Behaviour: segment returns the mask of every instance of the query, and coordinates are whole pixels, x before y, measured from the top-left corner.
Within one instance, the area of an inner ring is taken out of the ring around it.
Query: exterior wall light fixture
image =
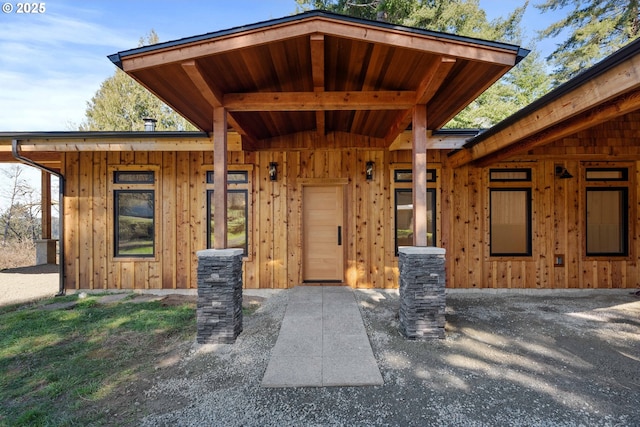
[[[270,162],[269,165],[269,177],[270,181],[277,181],[277,163],[275,162]]]
[[[368,181],[372,181],[374,177],[374,162],[372,161],[367,161],[366,164],[365,174],[367,182]]]
[[[564,166],[556,165],[555,168],[555,176],[559,178],[560,179],[566,179],[573,178],[573,177]]]

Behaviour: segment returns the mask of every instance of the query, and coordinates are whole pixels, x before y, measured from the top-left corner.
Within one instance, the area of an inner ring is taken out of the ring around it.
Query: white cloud
[[[21,43],[32,42],[44,45],[60,45],[69,44],[99,46],[105,46],[109,47],[127,45],[131,44],[131,38],[112,28],[98,23],[67,17],[52,13],[37,16],[30,19],[16,19],[3,22],[3,29],[0,39],[15,41]]]
[[[0,35],[0,86],[4,88],[0,92],[0,131],[15,131],[68,130],[69,121],[78,124],[83,120],[87,101],[94,95],[102,81],[114,73],[114,65],[105,57],[109,54],[130,46],[135,37],[128,36],[118,29],[80,18],[64,17],[52,13],[25,19],[17,19],[13,16],[3,20]],[[96,19],[97,15],[89,18]]]
[[[71,121],[78,123],[83,119],[87,101],[89,100],[102,80],[102,76],[90,75],[73,76],[76,78],[62,78],[54,76],[42,76],[35,80],[28,76],[15,73],[0,72],[0,80],[7,85],[0,96],[0,131],[36,131],[67,130],[67,123]]]

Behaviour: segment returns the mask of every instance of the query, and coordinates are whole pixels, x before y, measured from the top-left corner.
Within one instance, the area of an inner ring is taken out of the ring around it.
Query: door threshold
[[[349,285],[344,282],[340,281],[305,281],[300,285],[303,286],[347,286]]]

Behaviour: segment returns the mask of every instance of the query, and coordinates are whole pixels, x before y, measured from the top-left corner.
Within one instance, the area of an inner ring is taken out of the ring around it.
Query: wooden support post
[[[427,161],[427,110],[425,104],[415,105],[413,112],[412,129],[412,145],[413,153],[412,158],[413,180],[412,186],[413,200],[413,226],[414,224],[413,242],[414,246],[427,247],[427,181],[426,177]]]
[[[41,211],[42,219],[41,217],[42,232],[41,239],[52,239],[52,227],[51,204],[51,176],[48,172],[42,171],[41,174]]]
[[[227,246],[227,110],[223,107],[214,108],[213,117],[214,169],[214,249],[225,249]]]

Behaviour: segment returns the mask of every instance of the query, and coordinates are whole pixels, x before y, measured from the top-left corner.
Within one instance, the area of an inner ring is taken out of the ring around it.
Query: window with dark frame
[[[249,196],[251,193],[250,180],[250,171],[242,169],[240,170],[227,170],[227,247],[242,249],[245,257],[250,257],[249,252],[249,241],[250,237],[249,232],[250,220],[249,216],[251,201]],[[213,195],[214,171],[209,169],[206,173],[206,181],[207,187],[206,196],[207,200],[206,239],[208,248],[214,247],[214,210]]]
[[[586,168],[585,175],[586,181],[628,181],[628,168]]]
[[[113,183],[118,184],[154,184],[155,178],[154,171],[114,171]]]
[[[585,188],[585,256],[629,256],[629,167],[610,167],[599,165],[585,168],[584,174],[585,182],[589,183]]]
[[[227,184],[237,184],[248,183],[248,171],[227,171]],[[214,171],[207,171],[206,180],[208,184],[214,184]]]
[[[532,231],[531,188],[510,188],[490,188],[490,195],[489,229],[490,235],[490,256],[532,256]]]
[[[394,197],[394,233],[395,255],[398,256],[398,248],[402,246],[413,246],[413,192],[411,184],[413,181],[413,170],[409,168],[393,169]],[[427,244],[430,246],[435,246],[437,241],[436,237],[436,195],[437,169],[426,169],[427,195]]]
[[[525,168],[527,169],[521,168],[519,169],[491,169],[489,173],[489,178],[491,182],[531,182],[531,169]]]
[[[586,187],[586,256],[628,256],[628,187]]]
[[[227,192],[227,247],[243,249],[245,257],[248,252],[248,189],[229,189]],[[212,249],[214,242],[214,204],[213,200],[214,190],[207,190],[207,247]]]
[[[142,190],[119,189],[114,191],[114,211],[115,257],[149,257],[155,255],[155,191],[146,189]]]
[[[395,251],[397,256],[399,246],[413,246],[413,193],[412,189],[402,188],[396,188],[395,192]],[[435,208],[436,202],[436,190],[430,187],[427,191],[427,244],[434,247],[436,240],[436,212]]]
[[[411,183],[413,180],[413,171],[410,169],[395,169],[394,172],[394,182],[401,183]],[[427,169],[427,182],[436,182],[436,169]]]

